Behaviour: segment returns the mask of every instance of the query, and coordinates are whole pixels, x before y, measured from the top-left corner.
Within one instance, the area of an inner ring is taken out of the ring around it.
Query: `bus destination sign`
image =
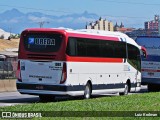
[[[49,38],[28,38],[28,44],[42,45],[55,45],[55,39]]]

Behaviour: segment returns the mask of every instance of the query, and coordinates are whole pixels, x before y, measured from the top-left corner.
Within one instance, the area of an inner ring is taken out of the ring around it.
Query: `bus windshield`
[[[32,52],[57,52],[60,48],[62,41],[62,35],[60,34],[52,34],[36,33],[30,33],[25,36],[24,37],[24,45],[26,50]]]

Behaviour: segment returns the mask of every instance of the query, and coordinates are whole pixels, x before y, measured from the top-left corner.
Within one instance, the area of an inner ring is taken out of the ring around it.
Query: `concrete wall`
[[[1,80],[0,78],[0,92],[10,92],[17,91],[16,86],[16,79],[3,79]]]

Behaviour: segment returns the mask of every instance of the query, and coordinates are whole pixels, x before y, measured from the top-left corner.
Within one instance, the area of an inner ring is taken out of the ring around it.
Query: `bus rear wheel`
[[[91,96],[91,87],[90,83],[87,83],[85,87],[84,94],[84,99],[89,99]]]
[[[47,101],[54,101],[55,100],[55,96],[51,95],[39,95],[40,101],[44,102]]]

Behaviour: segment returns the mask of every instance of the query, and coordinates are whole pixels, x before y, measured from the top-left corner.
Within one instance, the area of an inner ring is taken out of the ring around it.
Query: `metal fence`
[[[0,79],[16,78],[14,77],[16,77],[17,63],[17,61],[0,61]]]

